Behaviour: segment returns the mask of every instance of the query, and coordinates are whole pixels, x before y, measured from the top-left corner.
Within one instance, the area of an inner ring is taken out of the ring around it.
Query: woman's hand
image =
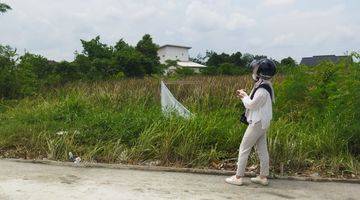
[[[237,92],[237,96],[242,99],[247,96],[248,96],[244,89],[239,90],[235,91]]]

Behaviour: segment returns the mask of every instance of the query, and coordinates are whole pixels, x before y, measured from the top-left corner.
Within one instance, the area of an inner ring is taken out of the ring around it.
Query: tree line
[[[231,54],[223,53],[219,54],[213,51],[208,51],[204,57],[199,56],[192,60],[206,65],[208,67],[202,70],[202,73],[206,75],[242,75],[248,73],[252,70],[249,67],[250,63],[255,59],[257,60],[268,57],[264,55],[254,55],[247,53],[243,54],[240,52],[236,52]],[[277,65],[286,67],[287,66],[292,67],[297,65],[296,61],[293,58],[289,57],[283,59],[279,62],[273,59],[272,59]]]
[[[31,94],[38,90],[39,88],[60,85],[79,80],[90,81],[116,79],[124,77],[142,77],[147,75],[162,74],[164,66],[160,64],[157,54],[158,45],[152,42],[152,37],[146,33],[136,46],[131,46],[121,39],[113,46],[109,46],[100,42],[99,36],[88,41],[81,40],[83,49],[81,53],[76,52],[74,61],[64,61],[58,62],[47,59],[43,56],[34,54],[27,52],[20,56],[17,54],[16,50],[8,46],[0,45],[0,91],[1,97],[15,98]]]
[[[153,42],[152,38],[149,34],[145,34],[139,42],[134,46],[132,46],[121,39],[112,46],[102,43],[99,36],[88,41],[81,40],[83,50],[80,52],[75,52],[75,58],[72,62],[66,61],[62,61],[58,62],[50,60],[43,56],[26,52],[22,55],[18,55],[16,49],[9,46],[0,45],[0,90],[1,98],[16,98],[33,94],[41,88],[61,85],[78,80],[85,81],[110,80],[119,79],[125,77],[161,76],[170,64],[160,64],[159,58],[157,54],[159,46]],[[209,51],[202,57],[191,58],[192,61],[204,64],[209,67],[202,70],[200,74],[209,75],[239,75],[249,73],[250,69],[247,67],[252,60],[267,57],[258,55],[244,54],[238,52],[231,54],[223,53],[219,54],[213,51]],[[295,61],[291,57],[281,60],[280,64],[291,66],[296,66]],[[195,73],[189,69],[178,69],[174,75],[191,75]],[[173,65],[177,61],[167,62]]]

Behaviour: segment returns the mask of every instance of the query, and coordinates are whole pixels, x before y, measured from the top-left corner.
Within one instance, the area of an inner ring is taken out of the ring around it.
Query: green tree
[[[201,56],[203,55],[199,54],[195,57],[190,57],[190,61],[204,65],[206,64],[206,60],[205,62],[206,56]]]
[[[155,62],[159,62],[159,58],[157,54],[159,47],[157,44],[153,43],[152,37],[148,34],[145,34],[142,38],[137,44],[136,46],[136,50],[140,52],[147,58],[151,59]]]
[[[44,57],[40,55],[37,55],[27,52],[22,56],[20,58],[19,68],[25,68],[34,73],[38,79],[46,79],[49,75],[53,73],[54,69],[54,66]]]
[[[206,51],[206,56],[207,60],[206,65],[209,66],[214,66],[218,67],[219,66],[223,63],[225,63],[229,62],[229,60],[230,56],[227,54],[226,53],[218,54],[216,52],[212,51],[208,51],[207,53]]]
[[[16,96],[17,92],[19,89],[20,85],[17,83],[15,71],[16,50],[12,49],[10,46],[6,46],[0,45],[0,98],[10,98]]]
[[[0,3],[0,13],[4,13],[7,12],[7,11],[12,9],[10,6],[4,3]]]
[[[100,37],[98,36],[93,39],[89,41],[81,40],[83,48],[82,54],[76,54],[76,56],[73,67],[77,69],[79,74],[82,79],[94,80],[98,80],[105,79],[112,76],[118,72],[115,60],[114,59],[116,48],[120,48],[118,43],[115,48],[107,45],[100,42]]]
[[[255,59],[259,59],[267,56],[262,56],[254,55],[256,56],[247,53],[243,54],[240,52],[236,52],[230,55],[226,53],[217,54],[217,53],[212,51],[208,51],[206,54],[205,58],[207,58],[206,64],[207,66],[211,66],[220,67],[221,64],[227,63],[232,64],[241,68],[247,68],[250,63]]]
[[[147,65],[146,59],[143,54],[142,54],[133,47],[126,47],[121,50],[116,52],[115,61],[117,66],[119,66],[126,76],[135,77],[141,77],[145,75],[146,73],[146,63]]]
[[[263,59],[268,57],[264,55],[254,55],[254,59],[257,60]]]
[[[130,45],[126,43],[123,39],[120,39],[115,45],[115,51],[119,51],[124,49],[125,48],[129,48],[130,46]]]
[[[254,60],[254,55],[248,53],[244,53],[242,57],[243,61],[245,67],[249,67],[250,63]]]
[[[137,44],[136,46],[136,50],[140,52],[144,57],[146,64],[145,68],[146,72],[146,74],[157,74],[162,73],[160,65],[159,56],[158,58],[157,52],[159,48],[159,46],[153,42],[152,38],[149,34],[145,34],[142,38]]]
[[[0,68],[9,65],[15,65],[17,53],[16,54],[16,49],[12,49],[10,46],[6,46],[0,45]]]
[[[27,52],[22,56],[20,57],[20,61],[17,67],[18,68],[29,73],[36,78],[36,87],[47,87],[56,85],[61,82],[60,81],[60,75],[56,73],[55,72],[57,64],[57,62],[48,60],[48,59],[40,55],[32,54],[28,52]]]
[[[287,58],[282,59],[280,62],[281,65],[286,66],[293,67],[297,65],[296,61],[292,58],[291,57],[287,57]]]
[[[201,70],[203,74],[208,75],[224,74],[225,75],[239,75],[244,74],[250,72],[249,68],[248,67],[249,63],[253,60],[255,56],[252,55],[247,53],[243,55],[241,52],[236,52],[230,55],[225,53],[217,54],[216,52],[210,51],[211,52],[207,52],[206,57],[208,58],[206,64],[208,66],[207,69],[205,69]]]
[[[34,73],[30,69],[22,67],[17,65],[18,57],[16,50],[8,46],[4,46],[0,45],[0,98],[17,98],[21,97],[35,93],[39,85],[36,77]]]
[[[73,63],[65,61],[64,61],[57,63],[55,71],[60,77],[61,79],[60,83],[63,84],[80,79],[80,75],[78,67]]]
[[[97,78],[98,79],[106,79],[112,76],[118,72],[115,62],[115,60],[111,59],[103,59],[97,58],[92,61],[92,66],[96,71],[99,75]]]
[[[86,80],[87,79],[93,80],[98,78],[94,78],[99,76],[95,73],[97,73],[95,69],[92,64],[92,60],[88,59],[90,58],[83,54],[76,54],[75,57],[73,64],[76,65],[78,69],[80,74],[81,74],[81,78]]]
[[[100,36],[98,36],[93,39],[89,41],[81,40],[81,41],[83,48],[83,54],[87,56],[92,60],[96,58],[100,58],[101,59],[105,58],[109,59],[111,58],[113,54],[113,50],[112,48],[107,46],[107,45],[100,42]]]
[[[235,64],[229,63],[224,63],[222,64],[221,64],[218,70],[219,70],[219,74],[226,75],[241,75],[247,73],[247,68],[242,67],[234,65]]]
[[[232,54],[231,54],[229,58],[229,62],[237,66],[245,67],[245,66],[242,54],[241,52],[237,52]]]

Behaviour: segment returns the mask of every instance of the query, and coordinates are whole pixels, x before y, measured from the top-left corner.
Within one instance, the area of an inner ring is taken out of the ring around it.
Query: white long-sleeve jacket
[[[254,124],[260,121],[261,121],[262,126],[263,130],[269,128],[271,119],[272,119],[272,103],[271,96],[267,90],[263,88],[258,88],[260,89],[257,89],[252,100],[251,98],[250,100],[250,96],[245,96],[242,100],[243,103],[246,109],[245,115],[250,126],[254,126]]]

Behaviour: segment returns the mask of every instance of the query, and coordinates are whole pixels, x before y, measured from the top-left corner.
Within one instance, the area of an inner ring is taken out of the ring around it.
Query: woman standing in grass
[[[254,60],[251,64],[252,69],[253,67],[253,72],[252,76],[255,82],[255,84],[251,92],[250,96],[242,89],[237,91],[237,95],[242,101],[246,109],[245,113],[242,115],[241,120],[243,123],[248,124],[246,131],[240,144],[236,175],[233,176],[226,179],[227,184],[241,185],[245,184],[243,180],[245,169],[249,155],[253,146],[255,146],[257,152],[260,160],[260,175],[255,178],[251,178],[251,181],[263,185],[268,185],[267,177],[269,174],[269,157],[267,147],[266,133],[270,125],[270,121],[272,118],[272,103],[274,100],[274,93],[272,85],[270,81],[275,74],[276,70],[274,62],[268,59],[262,59],[258,61]]]

